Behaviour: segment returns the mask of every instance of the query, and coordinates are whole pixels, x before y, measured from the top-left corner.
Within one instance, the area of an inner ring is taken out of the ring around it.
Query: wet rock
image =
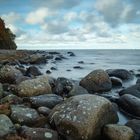
[[[60,57],[56,57],[55,60],[60,61],[63,59]]]
[[[109,76],[112,76],[117,77],[123,80],[129,80],[133,78],[132,74],[128,71],[124,69],[108,69],[107,72]]]
[[[140,84],[140,79],[137,79],[137,82],[135,83]]]
[[[2,114],[9,115],[11,111],[10,109],[10,105],[7,103],[3,104],[0,104],[0,114]]]
[[[54,90],[56,94],[61,95],[67,95],[70,90],[71,90],[73,85],[71,81],[69,79],[62,77],[58,77],[60,78],[57,78],[55,85],[55,89]]]
[[[19,76],[16,80],[16,84],[20,84],[22,82],[26,80],[30,80],[31,78],[32,77],[22,76],[20,78]]]
[[[122,80],[120,78],[114,77],[110,77],[112,84],[112,86],[117,87],[121,87],[122,85]]]
[[[57,55],[61,53],[57,52],[53,52],[55,51],[51,52],[47,52],[52,55]]]
[[[29,77],[42,75],[42,74],[39,69],[35,66],[31,66],[27,69],[26,73],[27,77],[28,75]]]
[[[70,55],[68,56],[74,56],[76,55],[72,52],[66,52]]]
[[[70,72],[72,70],[69,69],[65,70]]]
[[[5,136],[11,133],[15,133],[15,129],[13,123],[12,122],[6,115],[2,114],[0,116],[0,138],[5,138]]]
[[[22,99],[19,97],[13,94],[10,94],[6,96],[0,100],[1,103],[6,103],[17,104],[22,103]]]
[[[104,138],[103,136],[104,140],[106,138],[108,140],[134,140],[134,133],[132,129],[128,127],[123,125],[113,124],[109,124],[105,126],[103,130],[103,132]]]
[[[34,124],[39,117],[39,115],[35,109],[29,108],[22,105],[11,105],[11,114],[10,118],[11,118],[13,122],[18,123],[20,124],[29,126]]]
[[[28,56],[25,58],[19,60],[21,64],[43,64],[47,62],[46,57],[44,55],[37,53],[39,54],[33,54],[29,56]]]
[[[137,85],[133,85],[125,89],[120,91],[119,94],[121,96],[125,94],[129,94],[137,97],[140,98],[140,84],[135,84]]]
[[[74,85],[72,88],[72,90],[68,93],[68,97],[79,95],[85,94],[89,94],[87,90],[84,88],[78,85]]]
[[[24,126],[22,128],[21,135],[25,138],[30,138],[30,140],[58,140],[58,135],[56,131],[50,129],[44,128],[31,128]]]
[[[58,132],[61,135],[65,138],[69,140],[89,140],[98,138],[101,134],[101,130],[103,126],[104,125],[110,123],[116,123],[118,120],[117,114],[113,109],[111,102],[104,98],[99,96],[93,95],[86,95],[88,94],[84,95],[74,96],[66,100],[62,103],[53,108],[49,116],[49,118],[51,125],[55,125]]]
[[[39,113],[40,114],[44,114],[42,115],[48,116],[50,113],[51,111],[52,110],[47,107],[42,107],[44,106],[40,107],[37,109]]]
[[[3,96],[3,91],[4,93],[3,89],[3,86],[0,82],[0,100]]]
[[[48,94],[52,92],[51,89],[51,87],[48,80],[48,76],[44,75],[42,76],[40,76],[35,79],[29,80],[24,81],[19,84],[17,88],[18,94],[18,95],[23,97],[30,96],[34,96],[44,94]]]
[[[2,83],[6,83],[15,84],[16,83],[16,79],[21,76],[22,76],[22,73],[13,66],[6,65],[4,66],[0,69],[0,82]]]
[[[84,64],[84,61],[78,61],[79,64]]]
[[[132,128],[133,132],[134,130],[135,136],[135,140],[140,140],[140,120],[132,119],[134,120],[129,120],[125,125],[131,128]]]
[[[57,68],[55,67],[51,67],[51,70],[57,70]]]
[[[103,70],[95,70],[93,71],[86,76],[80,81],[80,85],[86,89],[87,89],[87,90],[89,93],[102,92],[111,90],[112,86],[111,80],[110,79],[107,73]]]
[[[52,108],[63,101],[63,98],[60,96],[53,94],[46,94],[42,95],[31,97],[29,99],[32,105],[36,107],[39,107],[44,106],[45,107]]]
[[[83,67],[79,66],[75,66],[72,68],[77,69],[83,69]]]
[[[49,70],[46,71],[47,74],[51,74],[52,72]]]
[[[129,94],[124,94],[126,95],[121,96],[118,101],[118,105],[125,111],[135,116],[140,117],[140,99],[134,96]]]

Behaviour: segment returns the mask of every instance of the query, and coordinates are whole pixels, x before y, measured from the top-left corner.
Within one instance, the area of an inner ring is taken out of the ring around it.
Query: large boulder
[[[118,117],[116,112],[113,109],[112,105],[110,101],[104,98],[99,96],[86,94],[87,95],[82,95],[74,96],[68,99],[62,103],[53,108],[53,109],[49,115],[49,117],[50,123],[55,125],[57,130],[59,134],[68,140],[91,140],[95,140],[100,136],[103,125],[110,123],[115,123],[118,121]]]
[[[128,127],[123,125],[113,124],[109,124],[105,126],[103,130],[103,134],[105,139],[110,140],[134,140],[134,133],[132,129]]]
[[[34,96],[44,94],[48,94],[52,92],[51,89],[51,87],[48,80],[48,76],[44,75],[45,76],[40,76],[35,79],[27,80],[24,81],[19,84],[17,88],[18,95],[24,97]]]
[[[117,77],[123,80],[128,80],[133,78],[132,74],[127,70],[123,69],[108,69],[107,72],[109,76],[112,76]]]
[[[90,73],[80,81],[80,85],[86,89],[87,89],[87,90],[89,93],[102,92],[111,90],[112,86],[111,80],[110,79],[107,73],[103,70],[95,70]]]
[[[22,76],[22,73],[17,69],[13,66],[6,65],[4,66],[0,69],[0,82],[2,83],[6,83],[15,84],[17,79]]]
[[[30,108],[20,105],[11,105],[11,116],[10,116],[13,122],[29,126],[36,122],[36,121],[39,117],[39,116],[38,112],[34,109]]]
[[[45,95],[33,96],[35,97],[30,97],[29,100],[32,105],[36,107],[41,107],[42,106],[47,107],[51,109],[52,108],[63,101],[63,98],[62,97],[55,94],[43,94]]]
[[[137,85],[133,85],[127,88],[120,91],[119,94],[121,96],[125,94],[129,94],[137,97],[140,98],[140,84],[135,84]]]
[[[118,101],[118,105],[125,111],[135,116],[140,117],[140,99],[134,96],[129,94],[124,94],[126,95],[121,96]]]
[[[4,21],[0,18],[0,49],[7,49],[11,50],[12,49],[16,49],[17,47],[14,41],[16,36],[12,33],[10,29],[5,27],[5,25]]]
[[[134,130],[135,136],[135,140],[140,140],[140,120],[134,119],[133,120],[129,120],[125,125],[131,128],[132,128],[133,132]]]
[[[15,128],[12,122],[6,115],[2,114],[0,116],[0,139],[5,137],[7,135],[11,133],[15,132]]]
[[[22,137],[27,138],[29,138],[31,140],[58,140],[58,135],[56,131],[50,129],[44,128],[32,128],[24,126],[21,128],[21,133]]]
[[[121,87],[122,85],[122,80],[120,78],[114,77],[110,77],[112,84],[113,87]]]

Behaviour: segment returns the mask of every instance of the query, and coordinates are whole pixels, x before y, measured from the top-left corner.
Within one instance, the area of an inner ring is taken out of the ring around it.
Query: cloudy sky
[[[6,26],[10,28],[17,36],[16,41],[19,49],[25,48],[32,49],[63,48],[75,49],[76,48],[86,49],[90,48],[97,49],[103,48],[111,49],[115,48],[122,49],[128,48],[136,49],[140,49],[140,0],[0,0],[0,16],[5,20]]]

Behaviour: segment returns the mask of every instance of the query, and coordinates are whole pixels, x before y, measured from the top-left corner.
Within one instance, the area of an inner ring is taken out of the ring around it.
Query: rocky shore
[[[91,71],[87,76],[83,77],[80,81],[76,81],[62,77],[55,78],[48,74],[58,69],[52,66],[50,70],[46,69],[46,74],[42,74],[39,68],[40,65],[48,63],[52,60],[55,60],[51,63],[57,63],[68,58],[58,52],[32,51],[12,51],[0,50],[0,140],[139,140],[140,138],[140,79],[133,85],[127,88],[122,87],[124,82],[131,81],[136,75],[131,71],[124,69],[107,69],[109,70],[98,69]],[[125,124],[118,124],[119,119],[117,114],[118,109],[131,119]],[[119,89],[117,97],[110,96],[108,92],[117,87],[121,88]],[[73,52],[68,52],[67,55],[71,57],[77,57]],[[80,71],[81,67],[76,65],[74,68]],[[78,64],[84,64],[84,61],[79,61]]]

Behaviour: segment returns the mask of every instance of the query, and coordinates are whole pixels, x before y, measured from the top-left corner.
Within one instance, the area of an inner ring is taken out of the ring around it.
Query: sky
[[[16,36],[16,42],[18,46],[18,49],[140,49],[140,0],[0,0],[0,16],[5,22],[7,27],[9,27]]]

